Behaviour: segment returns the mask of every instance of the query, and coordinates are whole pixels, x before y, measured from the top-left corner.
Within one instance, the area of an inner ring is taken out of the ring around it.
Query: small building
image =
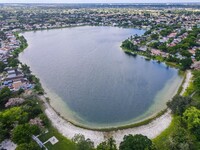
[[[15,81],[14,83],[13,81],[12,87],[13,85],[13,90],[17,91],[18,90],[22,88],[23,88],[23,83],[20,81]]]
[[[138,48],[138,50],[143,51],[147,51],[147,46],[142,46]]]
[[[170,34],[169,33],[168,38],[172,38],[176,37],[177,33],[175,32],[174,32]]]
[[[162,55],[162,52],[160,50],[156,49],[152,49],[151,51],[152,55]]]
[[[196,51],[192,49],[188,50],[189,52],[190,53],[193,55],[195,55]]]
[[[191,69],[192,68],[196,70],[200,70],[200,61],[196,61],[198,62],[193,62],[195,63],[191,65]]]

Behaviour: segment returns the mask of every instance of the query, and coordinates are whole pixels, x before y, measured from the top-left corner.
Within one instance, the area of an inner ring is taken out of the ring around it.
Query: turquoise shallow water
[[[28,42],[29,46],[19,57],[20,60],[30,66],[33,73],[39,77],[44,87],[51,99],[52,106],[65,117],[78,124],[93,127],[107,127],[128,124],[141,120],[154,114],[166,107],[166,101],[170,99],[176,92],[182,80],[176,69],[167,67],[162,63],[158,63],[154,61],[147,61],[140,56],[134,57],[129,56],[122,51],[120,47],[122,41],[134,34],[142,35],[145,31],[136,29],[126,29],[111,27],[78,27],[71,28],[32,32],[23,33]]]

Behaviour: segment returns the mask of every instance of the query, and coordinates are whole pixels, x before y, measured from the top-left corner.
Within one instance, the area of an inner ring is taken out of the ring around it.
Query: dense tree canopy
[[[72,140],[74,142],[77,144],[77,150],[94,150],[94,143],[89,139],[85,139],[85,137],[83,135],[79,134],[78,134],[74,136]]]
[[[1,122],[5,125],[6,125],[7,128],[14,126],[14,124],[18,122],[19,123],[23,123],[28,121],[28,113],[23,111],[21,107],[13,107],[9,109],[7,109],[4,111],[0,113],[0,122]]]
[[[34,125],[26,124],[22,124],[24,125],[20,125],[16,126],[12,132],[12,139],[16,144],[29,143],[31,141],[31,137],[32,135],[36,135],[40,133],[40,130],[38,126]]]
[[[116,145],[116,143],[114,139],[112,138],[108,139],[108,140],[101,143],[97,146],[97,150],[117,150]]]
[[[120,145],[119,149],[122,150],[148,150],[146,149],[151,150],[153,145],[152,141],[145,136],[141,135],[142,134],[138,134],[136,135],[133,136],[133,135],[124,136],[123,140],[120,144]]]
[[[190,69],[191,64],[193,63],[191,58],[184,58],[186,59],[182,59],[181,62],[181,69],[183,70]]]
[[[4,106],[7,101],[11,96],[12,94],[9,88],[8,87],[4,87],[4,88],[0,90],[0,108],[4,108]]]
[[[12,57],[8,58],[8,65],[9,67],[13,67],[14,68],[18,66],[19,62],[19,60],[14,58],[10,58]]]
[[[30,68],[30,67],[25,64],[22,65],[22,70],[24,74],[29,75],[31,73]]]
[[[183,113],[186,109],[187,108],[189,107],[192,100],[192,98],[190,97],[174,96],[176,97],[173,97],[173,99],[167,103],[167,106],[171,109],[173,114],[182,115]]]
[[[1,74],[4,70],[6,66],[1,60],[0,62],[0,72]]]
[[[194,79],[193,84],[197,93],[199,94],[200,92],[200,72],[196,71],[194,73]]]
[[[163,36],[166,36],[170,34],[173,30],[172,28],[167,28],[163,30],[159,33]]]
[[[195,57],[197,61],[200,61],[200,50],[198,50],[200,49],[196,50]]]
[[[170,136],[167,144],[169,145],[170,149],[171,150],[189,150],[193,149],[193,144],[192,140],[189,135],[187,131],[183,128],[179,127],[180,128],[176,129],[176,132],[171,134]]]
[[[0,123],[0,134],[1,132],[0,137],[0,144],[4,139],[9,138],[9,131],[6,127],[6,125],[1,122]]]
[[[159,34],[151,34],[151,39],[156,40],[158,40],[159,36]]]
[[[188,129],[192,129],[200,127],[200,110],[194,107],[191,107],[187,109],[183,114],[183,120],[186,122]]]
[[[134,51],[138,50],[138,47],[135,45],[129,40],[125,40],[125,42],[124,40],[121,46],[121,47],[129,50]]]

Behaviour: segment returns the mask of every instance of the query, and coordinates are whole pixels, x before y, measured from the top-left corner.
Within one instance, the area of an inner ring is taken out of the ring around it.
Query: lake
[[[29,44],[28,48],[19,56],[19,60],[29,66],[31,70],[41,81],[42,85],[50,98],[50,102],[57,112],[67,119],[79,125],[94,128],[102,128],[118,126],[134,123],[140,121],[153,115],[166,108],[166,102],[175,95],[183,79],[178,74],[178,70],[173,68],[168,67],[164,64],[145,60],[142,56],[133,57],[124,53],[120,47],[122,41],[135,34],[141,35],[146,31],[135,29],[126,29],[114,27],[97,27],[85,26],[83,27],[78,27],[61,29],[47,30],[32,32],[27,32],[23,33]]]

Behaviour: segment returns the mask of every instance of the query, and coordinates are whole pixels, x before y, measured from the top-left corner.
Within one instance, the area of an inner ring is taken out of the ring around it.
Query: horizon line
[[[138,3],[132,2],[127,2],[123,3],[119,2],[112,3],[102,2],[104,3],[94,2],[77,2],[73,3],[63,2],[56,3],[58,2],[24,2],[26,3],[22,2],[16,2],[12,3],[11,1],[11,3],[7,2],[0,2],[0,4],[185,4],[196,3],[200,3],[200,2],[159,2],[161,3],[153,2],[148,2],[150,3],[142,2]]]

